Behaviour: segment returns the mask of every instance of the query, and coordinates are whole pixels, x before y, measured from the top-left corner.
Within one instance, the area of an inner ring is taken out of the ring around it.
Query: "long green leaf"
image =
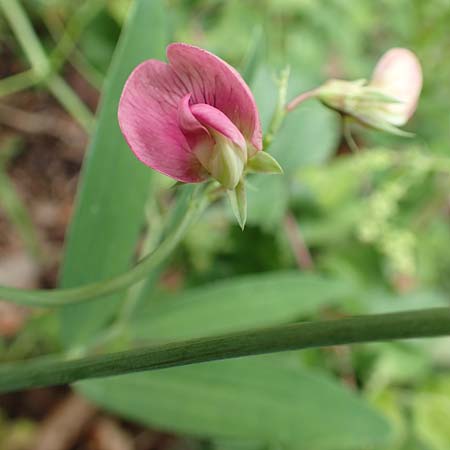
[[[379,446],[385,448],[390,439],[389,428],[383,419],[353,394],[318,373],[288,365],[285,358],[265,356],[231,361],[226,361],[112,378],[80,384],[81,390],[99,404],[134,420],[157,427],[198,436],[256,439],[289,447],[319,450],[350,450]]]
[[[129,266],[144,214],[144,203],[149,192],[150,170],[139,164],[128,148],[120,132],[117,121],[117,106],[124,83],[132,69],[140,62],[149,58],[162,58],[167,38],[164,12],[160,0],[136,0],[114,56],[104,88],[104,92],[96,131],[85,161],[75,214],[69,233],[61,284],[65,287],[72,287],[118,274]],[[61,315],[63,340],[67,346],[81,344],[108,322],[115,313],[120,296],[114,295],[106,298],[81,305],[65,307]]]
[[[162,299],[158,305],[152,304],[137,311],[134,320],[130,323],[129,332],[138,339],[167,340],[201,337],[284,323],[315,313],[323,306],[334,303],[345,296],[349,296],[351,288],[345,283],[338,280],[310,274],[302,274],[293,271],[247,276],[214,283],[186,291],[172,298]]]

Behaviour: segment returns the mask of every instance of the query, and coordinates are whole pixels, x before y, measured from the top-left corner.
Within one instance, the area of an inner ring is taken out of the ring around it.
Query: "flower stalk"
[[[0,392],[9,392],[23,389],[71,383],[91,378],[106,377],[225,359],[254,355],[321,347],[391,340],[442,336],[450,334],[450,308],[446,307],[394,313],[359,316],[341,319],[290,324],[269,328],[196,339],[71,360],[39,359],[7,365],[0,369]]]

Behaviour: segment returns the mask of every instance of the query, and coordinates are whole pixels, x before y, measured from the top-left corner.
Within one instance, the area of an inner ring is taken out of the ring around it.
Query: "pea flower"
[[[280,173],[281,169],[277,162],[262,149],[262,135],[259,114],[251,91],[237,71],[215,55],[197,47],[182,43],[173,43],[167,47],[167,63],[157,60],[147,60],[135,68],[125,84],[119,104],[118,117],[120,128],[129,146],[139,160],[148,166],[180,182],[187,183],[198,183],[214,178],[229,192],[234,212],[241,226],[245,224],[246,206],[244,176],[247,171],[270,173]]]
[[[370,82],[364,80],[348,81],[332,79],[320,87],[302,94],[296,98],[286,107],[290,111],[303,101],[312,97],[318,98],[324,105],[339,112],[344,116],[350,117],[366,126],[400,135],[410,135],[398,128],[406,123],[415,112],[422,86],[422,72],[420,64],[414,53],[407,49],[401,48],[393,48],[386,52],[377,63]]]

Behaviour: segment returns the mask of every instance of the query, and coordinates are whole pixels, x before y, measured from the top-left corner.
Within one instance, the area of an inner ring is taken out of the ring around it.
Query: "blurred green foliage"
[[[314,319],[349,314],[419,308],[449,304],[450,272],[449,182],[450,168],[450,0],[395,0],[165,0],[164,15],[171,39],[189,42],[211,50],[240,69],[253,89],[266,130],[277,101],[277,78],[284,67],[290,65],[288,99],[333,77],[349,79],[368,78],[379,56],[390,47],[408,47],[416,52],[424,69],[424,86],[418,110],[407,128],[417,135],[409,140],[355,128],[361,153],[351,155],[341,137],[339,117],[311,100],[289,115],[270,149],[285,170],[285,176],[250,179],[248,227],[241,233],[223,204],[214,205],[192,229],[159,284],[154,273],[143,289],[127,294],[139,300],[125,331],[113,346],[194,336],[303,319]],[[100,404],[135,420],[203,437],[197,447],[221,450],[248,448],[345,449],[450,450],[450,342],[444,339],[396,344],[384,343],[335,351],[311,350],[274,359],[214,364],[185,369],[85,383],[80,388]],[[94,1],[100,5],[87,22],[74,27],[75,50],[65,55],[82,76],[101,87],[131,0]],[[119,271],[135,248],[135,234],[142,225],[141,213],[135,213],[131,236],[95,217],[78,235],[66,267],[65,279],[86,281],[84,274],[77,276],[69,267],[85,263],[86,251],[97,258],[88,276],[94,278]],[[70,0],[28,0],[24,3],[47,52],[52,53],[79,7]],[[167,180],[153,173],[151,202],[147,212],[150,235],[165,221],[174,199],[167,198]],[[297,234],[314,261],[313,273],[295,276],[297,244],[287,230],[286,216],[295,217]],[[152,39],[162,41],[156,25],[146,30],[144,18],[133,38],[140,40],[140,57],[161,57],[162,51]],[[118,186],[102,191],[103,206],[112,217],[124,209],[114,196],[119,192],[124,203],[133,197]],[[98,194],[96,181],[117,175],[117,167],[100,165],[82,180],[90,195]],[[70,327],[79,331],[77,345],[95,342],[98,326],[82,329],[86,311],[82,307]],[[1,37],[27,68],[21,50],[8,29],[2,26]],[[112,113],[100,114],[99,130],[118,130]],[[113,319],[118,307],[110,304],[102,313],[100,328]],[[129,65],[134,57],[125,52],[109,76],[112,80],[121,63]],[[83,222],[91,205],[85,202],[79,206],[76,221]],[[118,94],[120,76],[105,88]],[[360,399],[341,386],[345,381],[358,391]],[[112,257],[119,245],[124,260],[118,263]],[[85,238],[88,233],[92,242],[102,241],[102,248],[94,249]],[[108,266],[95,270],[108,250]],[[122,187],[136,176],[124,171]],[[92,152],[110,152],[94,142]],[[353,432],[347,426],[359,420]],[[70,322],[71,310],[63,319]]]

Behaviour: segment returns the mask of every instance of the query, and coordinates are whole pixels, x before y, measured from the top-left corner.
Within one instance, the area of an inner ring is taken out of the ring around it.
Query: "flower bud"
[[[346,114],[351,114],[358,109],[360,103],[364,102],[366,80],[349,81],[334,79],[330,79],[326,83],[316,90],[315,96],[326,106],[339,112]]]
[[[396,128],[405,124],[415,111],[422,86],[422,73],[419,61],[415,55],[407,49],[395,48],[385,53],[376,66],[372,79],[368,84],[366,80],[350,81],[331,79],[318,88],[302,94],[289,103],[286,109],[291,110],[303,101],[312,97],[316,97],[326,106],[337,111],[343,115],[352,117],[364,125],[396,134],[405,135],[410,134]]]
[[[400,103],[400,100],[387,94],[383,89],[376,88],[366,84],[365,80],[359,80],[351,82],[340,80],[330,80],[317,90],[316,96],[324,105],[341,113],[342,115],[352,117],[361,123],[367,126],[400,135],[406,135],[410,134],[396,128],[394,123],[389,120],[394,116],[389,108],[394,107]]]
[[[372,87],[380,90],[387,95],[395,97],[399,102],[384,105],[384,112],[385,116],[392,125],[399,126],[404,125],[414,113],[416,109],[422,86],[422,72],[420,63],[414,53],[409,50],[401,48],[394,48],[384,54],[375,67],[370,85]]]

